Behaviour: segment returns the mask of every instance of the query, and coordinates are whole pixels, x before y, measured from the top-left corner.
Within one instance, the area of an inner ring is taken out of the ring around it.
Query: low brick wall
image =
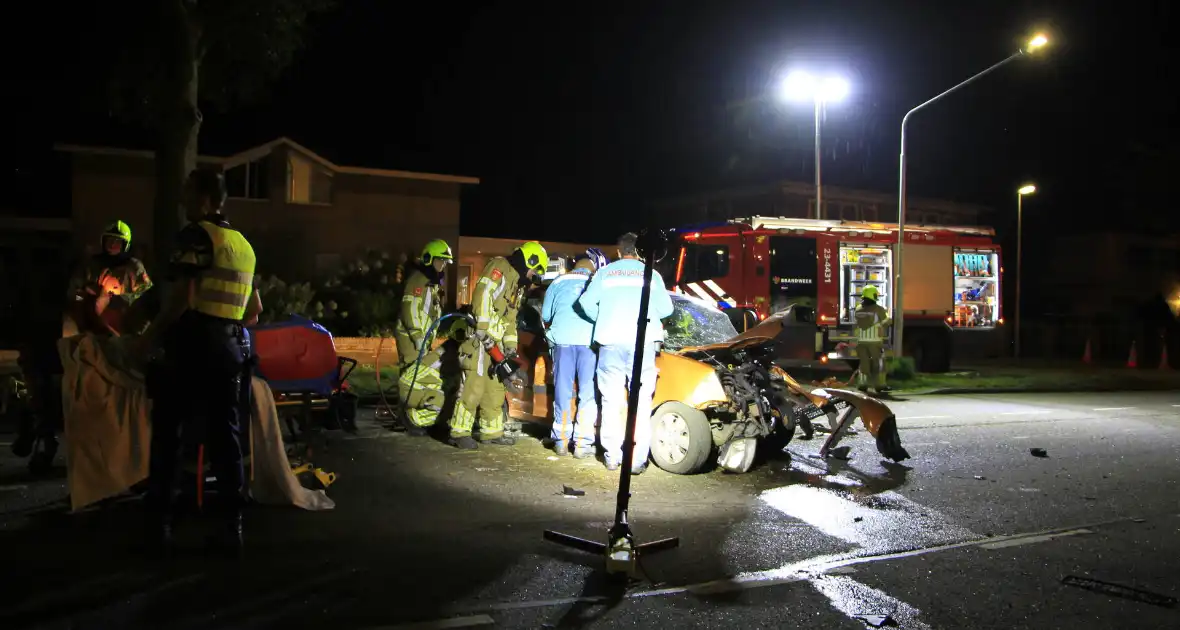
[[[377,338],[334,337],[333,341],[338,355],[352,358],[357,361],[359,367],[372,367],[376,365],[379,345],[380,345],[380,363],[382,367],[391,367],[397,365],[398,358],[395,339],[389,338],[382,339]]]

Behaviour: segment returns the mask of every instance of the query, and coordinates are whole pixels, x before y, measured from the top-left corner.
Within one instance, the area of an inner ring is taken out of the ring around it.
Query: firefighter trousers
[[[505,386],[490,374],[490,358],[485,350],[465,344],[461,351],[460,358],[464,372],[462,391],[450,421],[451,437],[455,438],[471,436],[475,425],[477,408],[479,416],[479,438],[482,442],[503,437],[505,428]]]
[[[883,341],[858,341],[856,348],[857,355],[860,362],[859,372],[865,377],[864,386],[870,388],[879,389],[885,385],[885,373],[883,362]]]
[[[405,404],[408,419],[413,425],[425,428],[435,424],[444,405],[445,399],[442,379],[438,365],[426,364],[425,360],[419,364],[411,362],[401,366],[399,374],[399,395]]]

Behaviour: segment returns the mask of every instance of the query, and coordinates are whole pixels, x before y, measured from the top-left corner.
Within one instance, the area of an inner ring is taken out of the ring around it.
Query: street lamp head
[[[849,91],[849,85],[847,81],[838,77],[832,77],[825,80],[818,92],[818,97],[825,102],[835,102],[843,100],[847,95]]]
[[[806,101],[811,100],[815,97],[816,87],[816,81],[809,73],[802,71],[792,71],[784,80],[782,84],[782,95],[786,100],[799,101]]]
[[[784,99],[794,101],[809,101],[834,102],[842,100],[847,96],[850,90],[848,82],[840,77],[828,77],[821,80],[805,71],[794,71],[786,76],[781,87],[781,94]]]
[[[1031,39],[1029,41],[1026,47],[1026,52],[1035,52],[1047,45],[1049,40],[1044,34],[1038,33]]]
[[[1028,184],[1018,189],[1018,194],[1022,196],[1032,194],[1036,192],[1036,185]]]

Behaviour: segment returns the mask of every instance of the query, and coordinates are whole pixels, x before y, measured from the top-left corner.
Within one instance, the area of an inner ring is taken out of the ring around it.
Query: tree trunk
[[[168,66],[173,69],[161,86],[159,103],[161,107],[158,143],[155,154],[155,175],[156,185],[152,237],[151,261],[154,269],[160,269],[167,264],[176,234],[184,223],[183,196],[184,186],[189,174],[197,166],[197,148],[202,116],[197,105],[200,63],[199,45],[200,33],[195,21],[186,8],[184,0],[173,0],[166,4],[164,26],[176,36],[168,39],[173,45],[164,53],[168,55]]]

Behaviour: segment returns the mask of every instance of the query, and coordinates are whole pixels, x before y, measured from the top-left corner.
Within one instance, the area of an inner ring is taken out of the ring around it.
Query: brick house
[[[249,238],[258,256],[260,273],[275,274],[289,281],[313,280],[329,273],[340,264],[370,249],[414,253],[428,240],[439,237],[458,244],[461,188],[479,184],[477,178],[337,165],[287,138],[281,138],[228,157],[199,156],[199,165],[220,167],[225,172],[229,198],[225,212],[231,223]],[[79,249],[96,249],[101,228],[117,218],[132,225],[134,245],[142,252],[150,251],[154,191],[153,152],[112,148],[60,145],[55,148],[71,155],[73,244]]]

